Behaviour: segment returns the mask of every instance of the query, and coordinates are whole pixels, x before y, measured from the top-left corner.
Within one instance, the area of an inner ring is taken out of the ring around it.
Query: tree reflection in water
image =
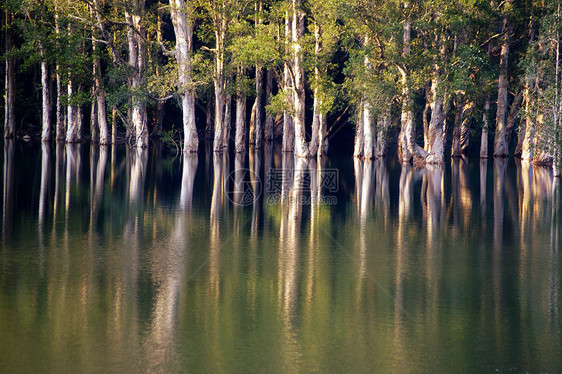
[[[551,353],[560,346],[560,316],[559,187],[549,170],[507,160],[495,160],[493,165],[460,159],[442,167],[420,168],[395,166],[384,160],[339,163],[340,182],[336,206],[320,203],[327,192],[322,183],[323,172],[333,167],[334,159],[304,160],[265,147],[264,151],[230,157],[209,153],[208,171],[205,158],[187,154],[174,158],[143,151],[73,145],[38,148],[31,158],[37,174],[26,174],[17,167],[23,164],[18,147],[7,143],[3,153],[2,244],[0,262],[0,333],[13,352],[31,357],[28,364],[18,362],[7,350],[0,350],[0,361],[16,371],[31,371],[32,364],[51,357],[51,371],[101,370],[198,371],[251,371],[257,367],[281,371],[372,371],[381,368],[402,372],[418,368],[422,371],[487,371],[489,364],[500,369],[512,367],[557,371],[562,362]],[[270,202],[271,191],[263,190],[260,198],[247,206],[240,204],[247,187],[257,194],[258,176],[266,189],[265,173],[273,167],[290,171],[290,177],[282,180],[279,191],[285,200]],[[25,205],[23,195],[34,202]]]

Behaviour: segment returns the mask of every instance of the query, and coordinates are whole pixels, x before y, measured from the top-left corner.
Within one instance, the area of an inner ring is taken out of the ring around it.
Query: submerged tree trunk
[[[282,152],[292,152],[294,149],[294,123],[291,114],[285,110],[283,114],[283,137]],[[293,85],[291,75],[291,62],[284,62],[284,87],[283,87],[286,97],[287,106],[292,106],[292,97]],[[292,39],[292,23],[293,21],[289,9],[286,10],[285,25],[285,43],[286,53],[290,53],[290,47]]]
[[[301,0],[292,0],[292,36],[293,84],[293,119],[295,135],[295,156],[303,158],[309,157],[309,153],[305,130],[305,83],[304,70],[302,64],[302,52],[301,39],[304,35],[304,26],[305,14],[301,7]]]
[[[148,147],[148,134],[147,121],[146,104],[140,93],[143,83],[143,71],[145,62],[144,39],[143,41],[144,30],[141,24],[141,16],[144,12],[144,0],[134,0],[132,6],[135,13],[125,12],[125,16],[128,26],[128,50],[129,54],[128,65],[132,72],[129,78],[129,87],[132,94],[132,102],[131,123],[134,131],[135,143],[135,147],[140,148],[144,148]]]
[[[206,106],[206,118],[205,135],[205,139],[209,140],[214,138],[213,137],[213,122],[214,124],[213,118],[212,105],[212,101],[210,97],[207,97]]]
[[[254,103],[252,107],[252,119],[250,126],[249,143],[256,149],[260,149],[262,145],[263,133],[263,128],[261,119],[262,103],[262,90],[263,72],[261,67],[256,67],[256,97]]]
[[[391,116],[391,107],[390,103],[386,103],[386,110],[381,114],[379,116],[377,120],[377,138],[375,148],[375,154],[374,154],[376,158],[381,158],[386,155],[388,135],[387,134],[390,126]]]
[[[267,141],[272,141],[274,137],[274,122],[273,115],[266,111],[266,115],[264,127],[264,139]],[[273,86],[273,70],[268,68],[266,75],[266,87],[265,91],[266,97],[266,105],[270,105],[270,98],[272,94]]]
[[[435,64],[434,71],[434,76],[431,87],[431,100],[430,105],[432,111],[428,129],[427,139],[428,143],[425,150],[428,154],[425,160],[426,164],[439,164],[443,163],[444,152],[443,139],[443,124],[444,120],[443,103],[443,93],[440,88],[440,83],[441,77],[438,66]]]
[[[216,44],[214,53],[215,57],[214,76],[215,102],[214,141],[213,148],[214,152],[222,152],[224,140],[224,122],[225,92],[225,83],[224,68],[226,33],[226,17],[217,17],[220,19],[216,20],[215,31]]]
[[[230,140],[232,112],[231,110],[232,104],[232,97],[229,93],[226,97],[225,107],[224,120],[224,125],[223,146],[223,150],[228,150],[229,148]]]
[[[531,113],[532,107],[532,91],[534,91],[535,85],[535,79],[531,77],[527,77],[525,89],[525,130],[520,132],[519,137],[519,141],[521,145],[521,159],[528,162],[532,161],[534,155],[533,148],[535,133],[535,124],[533,116]],[[517,148],[516,151],[517,154]]]
[[[491,97],[487,96],[484,107],[484,110],[482,120],[482,130],[481,137],[480,154],[480,158],[483,159],[488,158],[488,137],[489,123],[488,114],[490,107],[490,98]]]
[[[462,99],[462,96],[458,96],[455,108],[455,115],[453,129],[452,148],[451,153],[451,157],[461,157],[461,122],[463,122],[463,107],[461,103]]]
[[[464,103],[462,113],[461,132],[460,143],[461,149],[460,149],[463,154],[468,152],[470,145],[470,126],[472,114],[474,107],[474,101],[469,100]]]
[[[507,157],[508,155],[506,123],[507,101],[508,93],[508,60],[510,47],[509,42],[507,19],[504,19],[503,30],[505,33],[503,37],[504,41],[501,48],[500,61],[500,72],[498,84],[498,91],[495,134],[494,147],[494,157]]]
[[[7,8],[5,12],[6,40],[5,48],[8,55],[5,59],[5,89],[4,93],[5,97],[4,137],[7,139],[15,137],[16,124],[15,115],[15,83],[16,77],[15,62],[16,64],[15,58],[9,55],[11,53],[14,46],[14,33],[13,29],[14,17],[7,3]]]
[[[43,61],[41,63],[41,70],[42,110],[42,134],[41,136],[42,142],[48,142],[51,136],[50,107],[49,87],[48,66],[47,62]]]
[[[363,102],[361,102],[357,116],[357,122],[355,132],[354,153],[354,157],[359,158],[363,157],[364,145],[364,131]]]
[[[182,109],[182,118],[184,137],[183,151],[187,153],[193,153],[197,152],[198,146],[198,137],[195,120],[195,96],[192,84],[191,71],[191,57],[193,41],[193,24],[186,13],[186,0],[170,0],[171,10],[171,15],[176,41],[176,45],[175,56],[178,63],[178,84],[180,93]]]
[[[315,65],[314,72],[314,76],[315,82],[313,102],[313,109],[312,132],[309,147],[310,155],[313,156],[318,153],[319,145],[319,139],[320,123],[323,119],[322,107],[322,98],[320,94],[320,69]],[[315,56],[318,56],[322,50],[321,31],[317,22],[314,22],[315,50]]]
[[[246,95],[242,91],[240,87],[242,79],[244,78],[244,74],[243,70],[240,66],[237,72],[238,88],[236,100],[236,113],[235,126],[236,130],[235,139],[235,149],[236,153],[242,153],[245,151],[246,139],[246,111],[247,101]]]
[[[409,72],[406,66],[399,69],[401,74],[402,96],[401,129],[399,137],[399,152],[401,162],[406,163],[423,159],[425,155],[425,151],[416,144],[415,139],[414,119],[413,106],[412,91],[409,80]],[[403,50],[402,54],[406,58],[410,55],[411,43],[411,31],[412,21],[408,18],[404,20],[403,33]]]
[[[67,118],[66,139],[66,143],[74,143],[78,141],[78,123],[75,111],[75,107],[72,105],[71,101],[73,97],[74,93],[73,88],[73,83],[69,76],[69,79],[67,85],[67,95],[69,102],[67,106],[67,112],[66,110]]]

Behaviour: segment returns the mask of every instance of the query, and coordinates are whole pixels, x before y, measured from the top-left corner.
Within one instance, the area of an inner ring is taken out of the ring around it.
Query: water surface
[[[522,164],[515,160],[454,160],[445,166],[425,169],[403,167],[391,160],[366,162],[334,158],[320,162],[297,160],[272,148],[242,156],[218,155],[203,150],[198,156],[172,156],[156,146],[149,151],[80,145],[42,146],[8,142],[3,143],[0,260],[0,371],[7,372],[419,372],[562,372],[560,213],[560,192],[550,170]]]

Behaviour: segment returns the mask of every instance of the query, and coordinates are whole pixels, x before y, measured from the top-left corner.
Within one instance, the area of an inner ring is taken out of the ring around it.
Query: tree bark
[[[455,108],[455,116],[453,128],[453,133],[452,146],[451,157],[461,157],[461,123],[463,120],[463,104],[461,103],[463,99],[462,96],[458,96]]]
[[[144,0],[134,0],[132,6],[135,13],[125,12],[125,16],[128,26],[128,31],[127,35],[128,41],[128,50],[129,54],[128,65],[132,72],[129,78],[129,84],[132,95],[132,108],[131,119],[135,140],[135,147],[140,148],[144,148],[148,147],[148,135],[147,120],[146,103],[139,93],[144,82],[143,75],[143,71],[145,62],[144,43],[142,35],[144,35],[144,30],[141,24],[141,16],[144,12]]]
[[[283,131],[282,152],[293,152],[294,148],[294,123],[291,115],[286,109],[283,114]],[[293,85],[291,75],[291,61],[285,61],[284,66],[284,89],[288,106],[292,106],[292,97]],[[285,43],[286,53],[290,54],[290,47],[292,40],[292,19],[290,10],[286,9],[285,26]]]
[[[387,102],[385,111],[378,117],[377,124],[377,137],[375,149],[375,158],[383,158],[386,154],[388,137],[387,133],[390,126],[391,116],[391,104]]]
[[[533,148],[535,133],[535,123],[533,117],[531,113],[532,107],[532,92],[535,87],[535,79],[532,77],[527,77],[525,88],[525,114],[526,112],[525,121],[525,132],[520,132],[519,136],[521,144],[521,159],[528,162],[532,161],[534,155]]]
[[[468,99],[464,104],[462,112],[461,133],[460,141],[461,153],[467,153],[469,149],[470,145],[470,126],[472,114],[474,107],[474,102]]]
[[[184,137],[183,151],[187,153],[195,153],[198,149],[198,137],[195,119],[195,96],[192,84],[191,71],[191,56],[193,45],[193,24],[186,14],[186,6],[189,6],[185,0],[170,0],[171,15],[176,41],[175,57],[178,63],[178,85],[180,88],[180,94],[182,106],[182,118]]]
[[[427,139],[428,143],[425,150],[428,155],[425,161],[428,164],[442,164],[444,155],[443,136],[443,124],[444,120],[443,103],[443,94],[439,88],[441,77],[437,65],[434,66],[434,76],[431,87],[431,100],[430,105],[432,111],[428,129]]]
[[[292,13],[293,19],[292,23],[293,71],[293,119],[295,135],[295,157],[308,158],[309,154],[308,145],[306,140],[305,125],[305,103],[304,70],[302,66],[302,52],[301,39],[304,35],[304,25],[305,15],[301,7],[301,0],[292,0]]]
[[[243,68],[239,67],[237,72],[238,88],[237,96],[236,101],[236,118],[235,125],[236,129],[235,140],[235,149],[236,153],[242,153],[245,151],[246,139],[246,113],[247,99],[245,95],[240,88],[241,82],[244,76]]]
[[[508,155],[506,124],[507,101],[508,91],[508,61],[510,45],[509,44],[509,36],[507,19],[504,19],[503,28],[504,34],[500,57],[500,73],[498,83],[498,95],[497,102],[496,123],[494,147],[494,157],[507,157]]]
[[[42,142],[49,142],[51,136],[50,107],[49,88],[48,65],[46,61],[41,61],[41,74],[42,96],[42,134],[41,136]]]
[[[4,136],[6,139],[13,138],[15,135],[16,124],[15,113],[15,83],[16,77],[15,62],[16,64],[15,58],[9,55],[11,53],[14,46],[14,35],[13,26],[14,18],[9,6],[8,1],[6,4],[5,20],[6,32],[6,51],[8,55],[5,60],[5,106],[4,129]]]
[[[264,139],[267,141],[272,141],[274,138],[274,120],[272,114],[266,112],[266,115],[264,129]],[[270,105],[270,98],[272,94],[273,84],[273,70],[268,68],[266,75],[266,86],[265,90],[266,100],[266,105]]]
[[[230,140],[232,112],[232,97],[229,93],[226,97],[225,107],[224,120],[224,125],[223,146],[223,150],[228,150],[229,148]]]
[[[399,137],[399,151],[401,162],[408,163],[413,160],[418,161],[425,158],[426,152],[416,144],[415,139],[414,118],[412,92],[409,81],[409,73],[407,67],[404,66],[399,68],[401,74],[402,96],[401,131]],[[412,21],[407,17],[404,21],[403,32],[403,50],[402,54],[405,59],[410,55],[411,43],[411,31]],[[409,5],[406,3],[406,7]]]
[[[483,121],[481,137],[480,154],[480,158],[483,159],[488,158],[488,137],[489,123],[488,114],[490,107],[490,98],[488,95],[485,102],[482,121]]]
[[[72,105],[71,101],[73,97],[74,93],[73,88],[73,83],[70,77],[70,71],[69,73],[69,79],[67,85],[67,96],[69,101],[66,112],[67,116],[67,120],[66,121],[67,125],[66,132],[66,143],[74,143],[78,141],[78,131],[77,120],[75,111],[75,107]]]
[[[364,139],[364,125],[363,106],[363,102],[361,102],[357,116],[357,122],[355,131],[354,154],[354,158],[359,158],[363,157],[364,147],[365,142]]]
[[[323,118],[322,107],[322,99],[320,89],[320,69],[315,65],[314,72],[315,84],[313,102],[313,111],[312,130],[309,148],[311,156],[318,154],[319,144],[319,137],[320,123]],[[321,30],[317,22],[314,22],[315,50],[315,55],[317,59],[322,50]]]

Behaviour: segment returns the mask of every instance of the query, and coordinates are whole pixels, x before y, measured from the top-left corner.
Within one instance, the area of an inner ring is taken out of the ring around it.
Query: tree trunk
[[[302,66],[302,52],[301,39],[304,35],[304,26],[305,14],[301,8],[301,0],[292,0],[293,22],[292,20],[293,64],[293,119],[295,134],[295,157],[308,158],[309,154],[308,145],[306,140],[305,123],[305,89],[304,70]]]
[[[92,141],[97,140],[99,134],[99,143],[102,145],[107,145],[111,142],[108,128],[106,110],[106,103],[105,99],[106,95],[102,82],[101,64],[99,56],[97,52],[98,46],[98,42],[94,41],[92,43],[93,65],[94,87],[94,92],[95,102],[92,103],[92,117],[91,125]],[[95,30],[92,30],[92,35],[96,36]]]
[[[237,71],[238,89],[236,101],[236,118],[235,125],[236,129],[235,140],[235,149],[236,153],[242,153],[245,151],[246,139],[246,108],[247,104],[246,102],[247,98],[240,88],[241,82],[244,76],[243,70],[240,66]]]
[[[141,23],[141,16],[144,11],[144,0],[135,0],[132,5],[134,9],[134,13],[125,12],[125,16],[128,26],[128,49],[129,55],[128,64],[131,71],[129,79],[129,88],[132,94],[132,102],[131,123],[134,131],[135,143],[135,147],[140,148],[144,148],[148,147],[148,135],[146,105],[143,98],[139,94],[143,84],[143,72],[145,60],[144,45],[143,37],[144,33]]]
[[[383,158],[386,154],[388,137],[387,133],[390,126],[391,116],[391,104],[387,102],[385,112],[379,115],[377,122],[377,137],[375,149],[375,158]]]
[[[210,97],[207,97],[206,106],[206,120],[205,135],[205,139],[209,140],[214,138],[213,137],[213,125],[214,119],[213,121],[212,105],[212,101]]]
[[[400,67],[401,76],[402,96],[401,131],[399,137],[399,151],[401,162],[408,163],[413,160],[417,161],[424,158],[426,152],[416,144],[415,139],[414,118],[412,92],[409,81],[409,73],[407,67]],[[404,19],[403,34],[403,57],[406,58],[410,55],[411,43],[411,19]]]
[[[230,140],[232,112],[231,110],[232,108],[232,97],[229,93],[226,97],[225,107],[224,120],[223,148],[224,150],[228,150],[229,148]]]
[[[483,115],[482,122],[483,120],[481,137],[480,154],[480,158],[483,159],[488,158],[488,137],[489,123],[488,114],[490,107],[490,98],[488,95],[485,102]]]
[[[461,153],[467,153],[469,149],[470,143],[470,125],[472,114],[474,107],[474,101],[469,100],[464,103],[462,113],[461,132],[460,143],[461,149]]]
[[[272,141],[274,138],[274,122],[272,114],[266,112],[266,115],[264,129],[264,137],[266,141]],[[273,84],[273,69],[268,69],[266,75],[266,87],[265,91],[266,97],[266,105],[270,105],[270,98],[272,94]]]
[[[5,59],[5,106],[4,129],[4,136],[6,139],[13,138],[15,135],[16,124],[15,113],[15,84],[16,76],[15,63],[15,58],[9,56],[14,46],[14,37],[13,24],[14,18],[8,4],[6,4],[5,20],[6,32],[6,43],[5,47],[8,55]]]
[[[78,130],[76,117],[75,112],[75,107],[72,105],[71,101],[73,97],[74,92],[73,91],[73,83],[69,76],[69,79],[67,85],[67,95],[69,102],[67,106],[67,119],[66,124],[67,122],[66,135],[66,143],[74,143],[78,141]]]
[[[260,67],[256,67],[256,95],[255,102],[252,109],[254,113],[253,131],[250,132],[250,142],[254,147],[256,149],[260,149],[262,146],[263,132],[263,125],[261,120],[262,104],[263,69]]]
[[[532,92],[535,87],[535,79],[531,77],[527,77],[525,89],[525,111],[526,115],[525,120],[525,131],[520,133],[519,137],[524,139],[521,142],[521,160],[529,162],[533,160],[534,154],[534,149],[533,149],[535,133],[535,123],[533,117],[531,113],[532,107]]]
[[[282,152],[293,152],[294,148],[294,125],[292,117],[288,111],[284,111],[283,116],[283,137]],[[291,75],[291,62],[286,61],[284,64],[284,89],[286,96],[287,103],[290,107],[292,104],[292,97],[293,85]],[[292,25],[293,21],[291,16],[291,12],[288,8],[286,11],[285,24],[285,43],[286,53],[290,54],[290,46],[292,42]]]
[[[365,142],[364,139],[364,125],[363,106],[363,102],[361,102],[357,116],[357,122],[355,131],[354,154],[354,158],[359,158],[363,157],[364,147]]]
[[[452,149],[451,153],[451,157],[461,157],[461,123],[463,120],[463,115],[462,96],[458,96],[455,108],[455,116],[453,130]]]
[[[320,92],[320,71],[317,65],[314,69],[315,86],[314,89],[313,108],[312,133],[309,146],[310,156],[317,154],[319,146],[319,134],[321,117],[323,117],[322,112],[322,98]],[[317,59],[322,50],[321,31],[317,22],[314,22],[315,50],[315,55]],[[368,60],[366,56],[364,60]]]
[[[41,74],[42,96],[42,137],[41,135],[42,142],[49,142],[51,135],[50,110],[49,86],[48,67],[47,62],[43,61],[41,63]]]
[[[521,107],[523,96],[523,90],[519,89],[517,92],[511,105],[509,113],[507,117],[506,126],[506,137],[509,139],[513,130],[515,127],[516,120],[518,116]]]
[[[97,101],[95,100],[91,102],[90,113],[90,131],[91,143],[99,143],[99,127],[98,122],[97,105]],[[95,87],[92,87],[92,97],[96,97]]]
[[[364,100],[361,114],[363,118],[364,145],[363,154],[363,159],[369,160],[374,158],[374,149],[375,137],[372,118],[371,115],[371,107],[367,100]]]
[[[191,71],[191,57],[193,42],[193,24],[190,19],[186,14],[186,6],[189,6],[185,0],[170,0],[171,15],[176,41],[176,45],[175,56],[178,63],[178,83],[182,106],[182,118],[184,137],[183,151],[187,153],[193,153],[197,152],[198,146],[198,137],[195,120],[195,96],[192,84]]]
[[[508,151],[507,143],[506,122],[507,100],[508,92],[508,72],[509,42],[507,19],[504,19],[503,30],[505,33],[503,37],[504,41],[501,48],[500,61],[500,72],[498,84],[498,91],[495,134],[494,149],[494,157],[508,157]]]
[[[443,136],[443,124],[444,120],[443,103],[443,94],[439,88],[440,82],[440,73],[436,64],[435,66],[434,77],[432,81],[431,90],[431,100],[430,104],[432,112],[429,124],[427,137],[428,143],[425,150],[428,154],[427,158],[424,160],[428,164],[442,164],[444,155]]]
[[[215,25],[215,39],[216,37],[214,76],[215,102],[215,114],[214,137],[214,143],[213,148],[214,152],[222,152],[224,137],[224,118],[225,94],[224,60],[225,57],[226,19],[223,15],[222,19],[217,20],[217,25]]]

